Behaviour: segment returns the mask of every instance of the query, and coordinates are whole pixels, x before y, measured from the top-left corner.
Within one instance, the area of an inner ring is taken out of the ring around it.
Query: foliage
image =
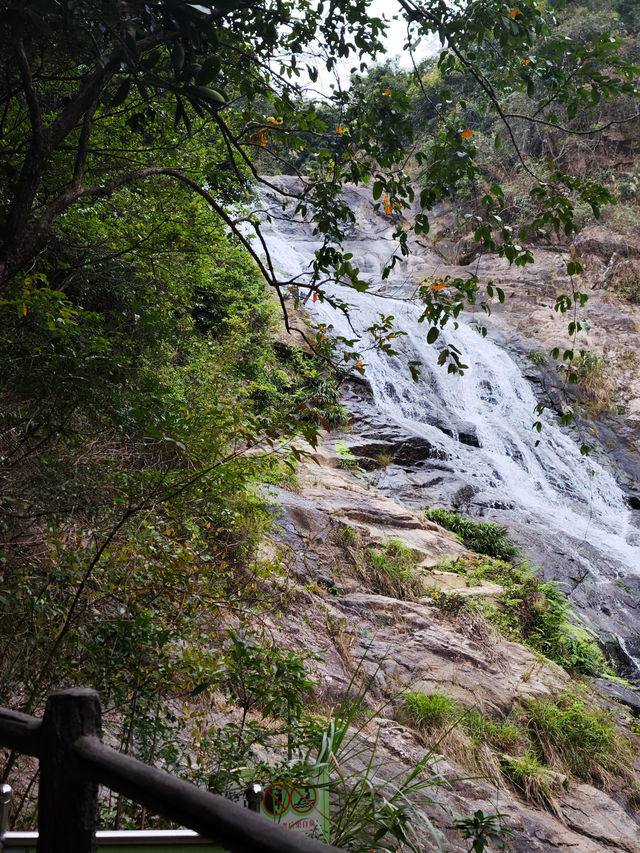
[[[427,750],[423,758],[412,768],[396,767],[379,753],[380,729],[371,737],[368,732],[380,712],[380,708],[368,709],[367,697],[377,673],[365,674],[360,660],[345,694],[331,715],[317,757],[317,763],[327,767],[331,774],[329,782],[336,808],[332,816],[331,842],[334,846],[357,853],[367,853],[371,850],[392,853],[400,849],[421,853],[425,848],[442,850],[438,835],[425,811],[426,806],[438,805],[432,796],[433,790],[445,782],[437,772],[437,756],[433,750]]]
[[[459,762],[468,769],[498,780],[503,779],[523,794],[527,799],[556,813],[558,809],[554,794],[566,781],[562,774],[570,774],[608,789],[615,785],[637,783],[631,760],[633,746],[629,738],[619,730],[610,714],[587,704],[584,698],[567,690],[555,697],[529,700],[522,707],[515,706],[505,718],[493,718],[474,708],[466,708],[443,693],[410,692],[401,699],[400,719],[416,728],[430,747],[451,750]]]
[[[553,797],[554,779],[548,769],[538,759],[535,755],[527,751],[524,755],[517,757],[506,755],[502,757],[501,765],[503,773],[511,782],[529,801],[549,808],[553,811],[560,812]]]
[[[299,762],[301,750],[306,752],[309,739],[317,734],[318,725],[307,709],[315,682],[307,675],[307,665],[314,656],[281,649],[275,641],[268,641],[251,631],[237,632],[229,629],[227,646],[214,681],[198,685],[195,692],[217,687],[224,689],[230,706],[238,708],[240,720],[210,729],[208,736],[200,745],[202,761],[213,765],[207,776],[208,788],[231,797],[237,796],[246,783],[246,771],[250,766],[253,780],[262,782],[286,780],[296,773],[292,761],[295,752]],[[277,747],[286,736],[287,760],[274,763],[257,756],[256,747]],[[258,710],[262,719],[255,719]]]
[[[367,549],[364,559],[364,570],[371,590],[380,594],[392,596],[398,598],[405,598],[420,595],[423,591],[423,583],[417,570],[417,561],[414,552],[399,539],[390,539],[380,547]]]
[[[460,516],[453,512],[438,508],[425,510],[426,517],[456,534],[467,547],[477,552],[502,560],[510,560],[518,554],[518,549],[510,541],[507,529],[488,522],[478,522]]]
[[[474,708],[468,708],[461,720],[461,724],[469,737],[475,742],[488,744],[494,749],[503,752],[519,753],[527,743],[526,734],[514,718],[510,717],[506,719],[496,719],[486,716]]]
[[[237,672],[235,645],[240,644],[241,670],[247,669],[259,679],[259,690],[268,692],[262,704],[262,722],[231,723],[216,731],[201,746],[205,755],[214,755],[217,765],[208,782],[216,790],[224,790],[228,796],[239,796],[249,771],[252,779],[289,785],[325,774],[332,804],[330,843],[343,849],[363,853],[373,850],[392,853],[402,844],[415,853],[424,850],[425,839],[434,838],[434,849],[439,849],[437,836],[423,810],[424,806],[435,804],[429,793],[442,782],[432,771],[437,758],[429,751],[413,769],[394,769],[379,753],[379,731],[370,738],[368,734],[380,710],[369,708],[369,693],[378,670],[366,675],[360,661],[343,697],[328,717],[313,716],[297,702],[308,688],[308,681],[298,668],[302,657],[287,653],[285,669],[290,672],[291,701],[273,705],[268,696],[278,694],[278,681],[258,678],[260,671],[267,677],[274,646],[269,649],[253,637],[247,641],[232,633],[228,659],[232,670],[223,667],[222,681],[227,683],[231,672]],[[281,741],[283,733],[287,735],[287,759],[283,758]],[[262,759],[265,747],[271,750],[270,761]]]
[[[473,571],[471,576],[475,579],[489,579],[502,585],[504,590],[497,602],[497,608],[485,607],[485,614],[502,632],[530,646],[570,671],[594,675],[600,675],[607,670],[606,660],[595,640],[589,636],[582,636],[578,628],[569,622],[570,610],[567,599],[556,583],[543,581],[527,563],[509,564],[499,561],[482,561]]]
[[[16,0],[5,0],[1,34],[8,50],[3,73],[3,243],[0,273],[8,300],[20,311],[23,281],[48,247],[61,240],[70,219],[87,210],[100,218],[122,191],[144,197],[160,184],[199,199],[251,254],[284,307],[290,281],[280,281],[269,259],[261,256],[239,223],[249,221],[259,234],[257,217],[235,214],[250,179],[275,167],[299,174],[300,187],[290,200],[295,215],[308,216],[320,242],[309,279],[296,285],[339,306],[347,303],[323,287],[331,279],[361,291],[367,286],[341,244],[354,215],[339,195],[344,183],[371,183],[375,204],[394,224],[398,247],[382,277],[409,251],[408,233],[398,214],[412,206],[414,193],[407,161],[419,126],[421,139],[414,156],[421,170],[420,204],[424,210],[443,198],[474,189],[481,201],[469,222],[476,241],[521,266],[533,260],[522,240],[554,232],[574,233],[577,206],[590,207],[596,217],[613,196],[588,175],[575,175],[561,159],[545,158],[542,172],[528,160],[520,128],[544,129],[557,136],[598,133],[604,103],[633,100],[635,66],[621,53],[622,39],[595,26],[587,33],[575,26],[559,32],[554,11],[532,0],[524,0],[515,11],[506,3],[466,2],[455,6],[423,0],[400,5],[408,23],[407,48],[436,33],[446,47],[412,78],[388,65],[362,75],[381,48],[382,21],[371,15],[365,0],[307,7],[301,16],[292,0],[190,5],[182,0],[165,0],[152,4],[45,0],[27,8]],[[497,181],[485,179],[479,157],[485,137],[529,177],[532,214],[516,234],[505,216],[505,193]],[[475,296],[478,284],[473,277],[422,290],[429,340]],[[320,63],[331,72],[340,60],[351,60],[354,77],[351,87],[336,87],[320,105],[304,98],[305,80],[317,81]],[[341,357],[347,369],[358,369],[359,355],[347,344]],[[428,215],[421,211],[410,225],[417,235],[429,231]],[[462,369],[458,353],[445,349],[443,361],[453,373]],[[332,353],[333,343],[319,330],[312,343],[324,354]],[[381,346],[391,352],[390,329],[378,337]],[[583,296],[575,291],[569,298],[572,305]]]
[[[612,777],[634,779],[631,759],[633,748],[630,742],[620,735],[610,713],[588,707],[583,699],[566,691],[554,701],[543,699],[533,700],[528,703],[525,711],[528,731],[539,755],[551,767],[565,768],[586,781],[601,784],[606,788],[610,785]]]
[[[344,441],[337,441],[335,444],[335,448],[338,460],[338,467],[345,468],[345,469],[355,471],[359,469],[359,464],[357,458],[348,447]]]
[[[412,723],[420,729],[428,730],[438,728],[450,722],[456,710],[456,706],[453,700],[445,694],[435,692],[428,694],[420,692],[410,692],[404,697],[403,702],[406,711]]]
[[[507,848],[506,836],[510,835],[510,830],[504,826],[503,820],[506,816],[500,813],[485,813],[481,810],[477,810],[471,815],[460,817],[454,820],[454,826],[462,833],[462,837],[471,841],[470,853],[480,853],[493,847],[497,850],[503,850]]]
[[[599,410],[605,409],[610,405],[614,388],[613,383],[612,372],[604,358],[588,350],[581,348],[577,354],[571,362],[570,369],[575,374],[575,380],[587,400]]]
[[[415,199],[407,156],[417,143],[423,205],[480,189],[480,203],[469,224],[478,242],[520,265],[532,260],[523,238],[576,230],[577,204],[598,214],[609,192],[561,160],[526,163],[514,134],[523,105],[554,133],[597,129],[602,101],[634,98],[632,66],[620,54],[620,39],[556,34],[550,12],[527,0],[514,12],[507,3],[416,3],[410,14],[411,41],[437,32],[448,47],[413,78],[388,67],[363,75],[378,50],[382,25],[363,0],[301,6],[289,0],[192,4],[183,1],[2,0],[0,34],[5,45],[0,78],[0,313],[5,334],[0,345],[0,531],[2,535],[0,622],[0,693],[2,701],[32,712],[50,690],[82,679],[99,690],[108,708],[105,725],[122,750],[222,789],[248,764],[267,777],[273,770],[258,757],[259,747],[289,746],[278,772],[295,778],[323,728],[304,708],[310,686],[305,661],[257,634],[224,631],[225,620],[281,607],[280,560],[258,560],[255,550],[272,520],[257,484],[302,454],[290,441],[297,434],[314,443],[319,430],[348,420],[326,360],[342,360],[341,375],[362,367],[353,341],[331,341],[324,330],[299,330],[309,340],[306,349],[272,342],[276,313],[263,282],[273,287],[289,329],[290,280],[282,280],[260,246],[260,214],[250,188],[260,172],[301,171],[290,209],[309,221],[320,246],[308,279],[294,282],[299,295],[347,304],[329,295],[330,281],[365,290],[359,270],[342,245],[354,215],[339,195],[345,182],[370,183],[376,207],[394,224],[398,247],[382,277],[410,247],[409,230],[401,218]],[[415,807],[408,796],[428,789],[430,759],[401,779],[387,779],[361,731],[350,741],[351,711],[343,706],[324,741],[365,760],[365,774],[333,778],[345,805],[336,836],[353,849],[387,849],[386,844],[414,844]],[[508,197],[482,170],[482,142],[498,138],[491,115],[504,127],[505,140],[533,186],[519,235],[509,229]],[[420,590],[409,550],[392,543],[362,554],[362,568],[379,590],[408,596]],[[429,341],[477,295],[473,277],[422,288]],[[349,59],[361,80],[334,90],[321,105],[305,98],[306,80]],[[505,618],[549,645],[551,606],[541,623],[535,620],[535,591],[524,590],[521,604],[504,602]],[[216,733],[204,724],[216,691],[223,691],[238,720]],[[379,346],[392,354],[393,318],[384,318],[375,329]],[[474,533],[496,555],[505,547],[498,528]],[[133,819],[119,800],[108,817],[116,827]],[[462,369],[458,352],[444,352],[442,360],[453,372]],[[421,211],[411,226],[417,235],[428,232],[428,216]],[[559,307],[571,310],[584,296],[574,292]],[[212,767],[209,751],[215,746],[221,764]],[[416,140],[416,115],[426,116]]]

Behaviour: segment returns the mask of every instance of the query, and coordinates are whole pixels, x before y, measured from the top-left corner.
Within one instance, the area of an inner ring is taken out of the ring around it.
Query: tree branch
[[[21,75],[23,89],[29,112],[31,122],[33,137],[42,143],[44,133],[41,110],[37,93],[34,85],[33,78],[26,53],[24,47],[23,41],[20,37],[17,42],[15,49],[18,67]]]
[[[77,149],[72,182],[72,187],[77,188],[81,187],[87,160],[93,117],[97,108],[98,102],[97,97],[88,111],[84,115],[82,127]]]

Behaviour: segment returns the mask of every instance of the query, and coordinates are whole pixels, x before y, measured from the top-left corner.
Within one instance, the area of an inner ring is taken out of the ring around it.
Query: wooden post
[[[82,776],[70,751],[71,745],[82,735],[101,736],[101,709],[97,692],[84,688],[73,688],[52,694],[48,699],[42,722],[38,819],[39,836],[36,853],[94,853],[97,798],[97,785]]]

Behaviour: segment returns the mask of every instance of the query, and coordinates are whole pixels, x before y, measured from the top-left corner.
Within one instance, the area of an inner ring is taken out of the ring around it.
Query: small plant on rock
[[[439,728],[452,721],[456,714],[457,706],[453,699],[445,694],[437,692],[426,694],[415,690],[404,697],[404,707],[413,725],[418,728],[426,731]]]
[[[364,569],[372,591],[398,598],[406,598],[423,594],[423,583],[416,569],[417,562],[413,551],[400,540],[396,539],[389,539],[383,546],[367,549],[365,560],[366,565]]]
[[[463,838],[472,841],[468,853],[482,853],[492,847],[498,851],[506,849],[506,836],[512,832],[504,826],[503,821],[506,815],[499,813],[484,813],[482,810],[478,810],[471,815],[464,816],[454,820],[454,827],[462,833]]]
[[[550,810],[560,816],[560,811],[553,795],[554,787],[558,787],[554,775],[548,768],[544,766],[532,752],[528,751],[525,755],[518,757],[507,755],[501,756],[501,770],[508,780],[524,795],[527,800]]]
[[[583,699],[573,695],[567,691],[559,695],[555,701],[540,699],[529,702],[525,710],[528,731],[538,753],[549,766],[568,771],[588,782],[599,784],[606,789],[616,777],[631,782],[635,781],[635,775],[631,769],[633,765],[633,748],[631,742],[619,733],[611,716],[608,712],[588,707]]]
[[[344,441],[337,441],[335,444],[335,448],[338,461],[338,467],[351,471],[358,471],[360,466],[356,457],[348,447]]]
[[[487,522],[477,522],[454,513],[443,509],[426,509],[425,513],[426,517],[456,534],[470,550],[503,560],[509,560],[518,555],[518,549],[510,540],[506,528]]]

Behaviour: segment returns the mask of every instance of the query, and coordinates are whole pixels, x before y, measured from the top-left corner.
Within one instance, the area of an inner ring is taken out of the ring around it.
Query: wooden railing
[[[98,785],[103,785],[141,804],[148,810],[194,831],[232,853],[340,853],[337,849],[283,827],[236,803],[197,787],[108,747],[101,741],[101,709],[97,692],[84,688],[74,688],[52,694],[48,699],[42,720],[0,707],[0,746],[39,758],[40,765],[38,808],[38,853],[92,853],[95,849],[96,814]]]

